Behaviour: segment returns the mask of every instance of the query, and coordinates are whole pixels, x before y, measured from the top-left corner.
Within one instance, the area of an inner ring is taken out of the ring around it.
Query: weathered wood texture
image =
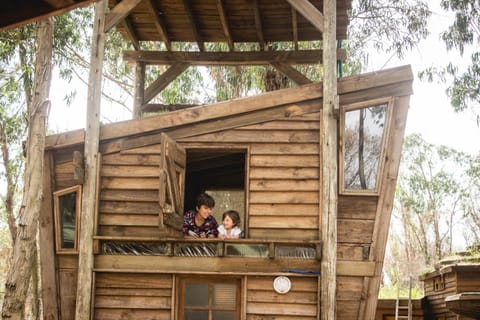
[[[172,275],[147,274],[105,273],[100,272],[95,274],[95,280],[94,319],[103,320],[126,319],[144,319],[167,320],[171,319],[171,309],[173,306]]]
[[[291,283],[291,291],[287,294],[278,294],[273,291],[273,283],[274,277],[248,277],[247,286],[247,296],[246,319],[250,320],[263,319],[277,319],[288,320],[299,319],[312,320],[317,319],[318,309],[317,305],[318,287],[318,277],[290,277]]]
[[[467,317],[456,314],[447,308],[445,297],[464,292],[478,292],[480,287],[480,265],[453,265],[445,267],[440,271],[435,271],[423,276],[426,307],[426,314],[431,317],[445,317],[445,319],[450,319],[471,320],[472,318]]]

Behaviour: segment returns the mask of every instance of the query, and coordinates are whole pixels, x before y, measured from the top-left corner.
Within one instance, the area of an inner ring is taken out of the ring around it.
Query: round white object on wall
[[[291,282],[289,278],[285,276],[279,276],[275,278],[273,282],[273,286],[275,291],[280,294],[285,294],[289,292],[291,288]]]

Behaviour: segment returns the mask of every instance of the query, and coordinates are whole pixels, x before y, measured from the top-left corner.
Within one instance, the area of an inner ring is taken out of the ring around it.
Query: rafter
[[[295,50],[298,50],[298,26],[297,11],[292,6],[291,10],[292,20],[292,34]]]
[[[106,17],[105,22],[105,32],[107,32],[113,27],[118,24],[121,20],[128,16],[130,13],[142,0],[123,0],[115,6],[109,13]]]
[[[148,51],[125,51],[123,57],[124,61],[142,61],[147,64],[168,65],[178,63],[187,63],[193,65],[211,66],[212,65],[228,65],[232,66],[243,65],[268,65],[274,62],[284,62],[290,64],[316,64],[322,62],[322,50],[301,50],[297,51],[272,51],[268,52],[264,51],[225,52],[184,52]],[[346,55],[345,49],[337,49],[337,59],[345,61]]]
[[[187,63],[178,63],[170,67],[155,80],[145,91],[144,103],[148,103],[152,99],[167,86],[174,80],[184,71],[191,65]]]
[[[224,0],[217,0],[217,7],[219,14],[220,19],[225,37],[227,43],[230,51],[234,51],[234,45],[229,28],[227,16],[224,4]]]
[[[192,27],[192,30],[194,37],[201,52],[205,51],[205,46],[199,31],[199,26],[192,9],[191,0],[184,0],[183,3],[184,3],[184,7]]]
[[[149,10],[154,18],[154,23],[157,30],[163,40],[168,51],[172,51],[171,43],[170,39],[169,39],[165,23],[163,19],[158,13],[158,9],[153,1],[154,0],[147,0],[146,2],[149,9]]]
[[[266,42],[264,38],[261,15],[258,3],[258,0],[253,0],[252,3],[252,7],[254,11],[255,22],[257,33],[258,41],[260,46],[260,50],[266,50]]]
[[[312,81],[305,76],[300,72],[291,66],[290,64],[282,62],[275,62],[271,64],[271,65],[286,76],[299,85],[303,85],[312,83]]]
[[[136,50],[140,50],[140,46],[137,34],[136,34],[135,30],[132,25],[131,21],[127,15],[124,19],[119,22],[125,30],[126,32],[126,36],[130,41],[133,45]],[[115,4],[115,7],[118,3],[118,1],[116,0],[111,0],[114,6]]]
[[[285,0],[293,7],[299,12],[309,21],[321,32],[323,33],[324,29],[324,21],[323,23],[324,18],[322,13],[311,3],[307,0]]]

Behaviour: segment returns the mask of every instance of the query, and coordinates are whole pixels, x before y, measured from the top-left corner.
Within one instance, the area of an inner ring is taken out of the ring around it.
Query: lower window
[[[186,320],[235,320],[240,319],[240,294],[241,280],[236,278],[224,278],[224,279],[200,277],[186,277],[180,279],[179,286],[179,319]]]

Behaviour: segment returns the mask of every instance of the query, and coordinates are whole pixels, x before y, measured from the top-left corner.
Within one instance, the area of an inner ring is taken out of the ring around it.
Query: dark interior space
[[[245,186],[245,165],[246,151],[237,149],[233,150],[205,149],[187,149],[187,161],[185,183],[185,195],[184,208],[187,210],[194,209],[196,196],[200,193],[209,190],[244,190]]]

